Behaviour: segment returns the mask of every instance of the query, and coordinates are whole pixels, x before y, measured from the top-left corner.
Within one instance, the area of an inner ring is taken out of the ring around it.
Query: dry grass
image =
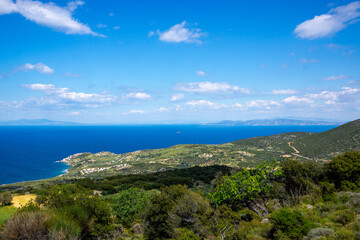
[[[13,200],[12,202],[14,207],[19,208],[26,205],[29,202],[33,200],[35,200],[36,196],[37,195],[31,194],[27,194],[25,195],[21,195],[13,196]]]

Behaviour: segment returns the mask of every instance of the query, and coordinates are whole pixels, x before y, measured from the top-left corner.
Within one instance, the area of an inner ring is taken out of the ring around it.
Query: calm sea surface
[[[116,153],[123,153],[137,150],[169,147],[176,144],[215,144],[224,143],[246,138],[298,131],[313,132],[320,132],[328,130],[337,126],[216,126],[192,125],[153,125],[149,126],[69,126],[63,127],[55,126],[0,126],[0,184],[40,179],[57,176],[69,167],[61,163],[55,163],[70,155],[81,152],[90,152],[94,153],[102,151],[110,151]]]

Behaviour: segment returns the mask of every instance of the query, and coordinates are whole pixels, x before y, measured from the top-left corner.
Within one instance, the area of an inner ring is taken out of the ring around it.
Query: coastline
[[[3,146],[3,151],[8,158],[4,158],[0,164],[7,166],[6,162],[19,162],[16,168],[3,169],[4,173],[0,182],[7,184],[22,182],[33,181],[67,175],[72,166],[70,160],[85,153],[98,152],[106,151],[120,154],[134,152],[138,150],[166,148],[172,146],[182,144],[220,144],[253,137],[266,136],[288,132],[322,132],[333,128],[337,126],[288,126],[284,127],[274,126],[253,126],[249,127],[245,126],[238,127],[224,126],[204,126],[198,125],[194,126],[182,125],[170,126],[160,126],[108,127],[104,129],[100,127],[91,127],[84,132],[84,128],[59,128],[55,127],[43,128],[23,128],[18,132],[16,138],[9,137],[14,134],[13,130],[6,128],[1,132],[6,139],[13,139],[13,141],[2,142]],[[59,160],[58,154],[62,152],[66,154],[71,151],[76,153]],[[34,141],[28,131],[35,131],[41,138]],[[70,167],[64,169],[64,167],[51,165],[55,162],[60,162]],[[54,138],[62,137],[64,144],[59,144]],[[11,170],[20,177],[10,176]],[[44,150],[40,150],[38,146],[47,146]],[[96,137],[96,141],[91,141],[92,137]],[[39,149],[35,152],[31,149]],[[51,162],[46,159],[54,159]],[[24,179],[36,179],[34,180],[22,180]],[[82,135],[85,133],[90,135]]]

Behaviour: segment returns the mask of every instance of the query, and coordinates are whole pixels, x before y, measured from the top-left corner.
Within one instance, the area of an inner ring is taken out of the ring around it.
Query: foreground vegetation
[[[327,163],[321,164],[311,161],[301,162],[297,160],[287,159],[280,162],[265,162],[253,168],[231,168],[223,166],[198,167],[146,174],[114,176],[100,180],[85,178],[66,184],[50,184],[35,188],[19,189],[1,193],[0,199],[5,199],[0,210],[1,239],[230,239],[360,239],[360,162],[360,152],[348,152],[335,158]],[[17,209],[11,205],[9,198],[25,192],[35,194],[37,199]]]

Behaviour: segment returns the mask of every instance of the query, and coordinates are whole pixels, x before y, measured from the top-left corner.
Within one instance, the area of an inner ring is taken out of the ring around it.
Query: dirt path
[[[292,142],[288,142],[289,147],[293,149],[294,150],[296,154],[300,153],[296,148],[291,145]]]
[[[302,158],[309,160],[313,160],[313,159],[303,156],[298,153],[300,153],[296,148],[291,145],[292,142],[288,142],[289,147],[293,149],[295,152],[296,153],[292,153],[292,155]]]

